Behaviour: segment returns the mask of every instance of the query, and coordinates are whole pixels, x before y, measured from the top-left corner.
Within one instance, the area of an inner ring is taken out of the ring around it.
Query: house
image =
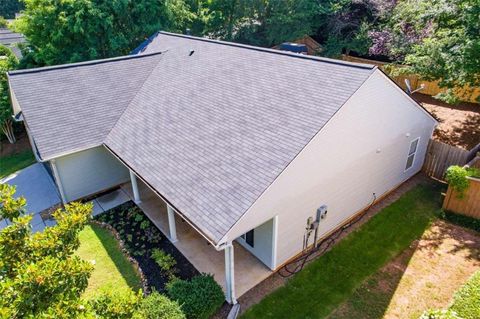
[[[379,69],[372,66],[163,32],[158,32],[130,56],[57,66],[10,72],[8,76],[15,114],[22,112],[30,140],[38,161],[49,163],[63,201],[69,202],[121,185],[127,185],[132,197],[168,236],[195,266],[214,273],[217,280],[223,284],[228,302],[234,303],[239,296],[304,250],[306,230],[317,217],[317,212],[329,214],[318,223],[318,238],[327,234],[420,171],[436,121]],[[307,246],[314,242],[310,236]]]
[[[3,45],[11,49],[15,56],[20,59],[22,56],[21,52],[18,46],[19,44],[27,42],[22,34],[13,32],[7,28],[0,28],[0,45]]]
[[[306,34],[303,38],[299,38],[291,42],[288,42],[274,46],[272,49],[291,51],[290,45],[295,45],[296,44],[301,46],[300,48],[304,49],[306,51],[299,51],[303,53],[305,53],[309,55],[318,55],[322,50],[322,48],[320,44],[315,40]],[[299,49],[298,47],[297,50]]]

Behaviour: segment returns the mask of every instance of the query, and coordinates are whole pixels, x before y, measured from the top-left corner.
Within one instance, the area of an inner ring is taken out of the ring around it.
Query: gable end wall
[[[325,203],[328,207],[328,217],[320,222],[319,230],[320,236],[327,233],[372,202],[374,192],[378,198],[421,170],[427,146],[436,123],[433,119],[397,88],[383,75],[377,70],[348,101],[255,203],[225,237],[231,240],[278,214],[278,227],[277,266],[301,252],[307,217],[315,217],[317,208]],[[413,166],[405,172],[405,167],[411,141],[420,136],[417,154]]]

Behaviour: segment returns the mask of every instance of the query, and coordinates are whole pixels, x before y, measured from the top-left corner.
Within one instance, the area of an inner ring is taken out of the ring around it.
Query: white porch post
[[[131,184],[133,192],[134,198],[134,202],[138,204],[139,203],[141,202],[137,183],[137,179],[133,171],[131,169],[130,172],[130,176]]]
[[[273,217],[272,228],[272,257],[270,269],[275,270],[277,265],[277,252],[278,232],[278,216]]]
[[[65,205],[67,202],[63,186],[60,176],[58,172],[55,159],[50,160],[50,161],[55,181],[56,184],[63,204]]]
[[[175,217],[175,212],[173,208],[169,205],[167,205],[168,218],[169,228],[170,241],[173,243],[178,241],[176,232]]]
[[[226,297],[227,301],[231,304],[236,304],[237,302],[235,295],[234,274],[234,248],[232,242],[228,242],[225,247],[225,259],[226,293]]]

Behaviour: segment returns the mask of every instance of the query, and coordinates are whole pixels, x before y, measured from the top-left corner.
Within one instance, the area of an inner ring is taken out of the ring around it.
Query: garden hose
[[[310,257],[314,256],[315,257],[324,253],[331,247],[342,234],[347,229],[361,221],[375,203],[376,201],[376,195],[377,194],[373,193],[373,199],[369,206],[362,213],[346,224],[342,226],[334,232],[320,241],[318,245],[313,244],[311,249],[305,250],[303,254],[284,265],[278,272],[279,275],[284,278],[287,278],[297,273],[303,269],[307,261],[311,259]],[[293,265],[293,269],[291,268]]]

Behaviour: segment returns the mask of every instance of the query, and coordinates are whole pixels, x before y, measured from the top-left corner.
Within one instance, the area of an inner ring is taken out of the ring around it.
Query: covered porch
[[[131,182],[121,185],[123,189],[161,231],[194,266],[198,271],[212,274],[217,282],[221,285],[227,296],[227,301],[235,303],[236,299],[272,274],[272,270],[263,263],[237,241],[233,241],[232,246],[219,251],[211,244],[196,230],[170,207],[153,191],[144,183],[132,173]]]

